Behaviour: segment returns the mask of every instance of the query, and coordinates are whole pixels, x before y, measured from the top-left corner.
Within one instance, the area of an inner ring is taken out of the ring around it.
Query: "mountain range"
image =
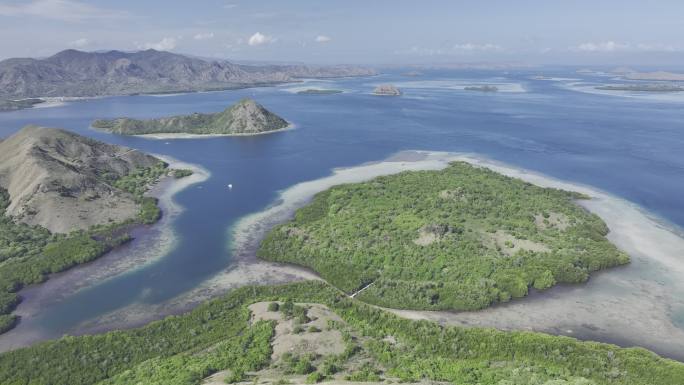
[[[113,51],[103,52],[86,52],[70,49],[42,59],[18,58],[8,59],[0,62],[0,109],[5,101],[29,98],[60,97],[86,97],[148,93],[165,93],[219,90],[273,84],[296,81],[301,78],[313,77],[317,78],[374,75],[375,70],[353,66],[272,65],[258,66],[234,64],[228,61],[202,59],[163,51],[149,50],[134,52]]]

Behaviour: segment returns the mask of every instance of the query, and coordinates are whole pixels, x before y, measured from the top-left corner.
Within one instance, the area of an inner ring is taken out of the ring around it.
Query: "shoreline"
[[[21,320],[14,329],[0,335],[0,352],[16,349],[47,339],[59,338],[61,335],[50,335],[40,330],[41,328],[34,318],[44,309],[56,302],[78,291],[134,269],[150,264],[167,254],[174,247],[177,237],[172,225],[176,217],[186,209],[174,201],[174,196],[190,186],[205,181],[210,177],[210,173],[198,165],[183,162],[168,156],[157,154],[150,154],[169,164],[169,168],[182,168],[194,170],[192,175],[179,179],[169,176],[163,178],[145,195],[156,197],[162,212],[162,219],[151,225],[135,225],[131,231],[133,240],[112,250],[94,261],[75,266],[65,271],[51,275],[47,281],[39,284],[27,286],[18,293],[24,299],[13,313],[21,317]]]
[[[281,192],[275,204],[258,213],[245,217],[237,223],[231,233],[234,240],[233,252],[235,260],[244,263],[267,263],[256,259],[255,252],[260,241],[272,226],[290,218],[297,209],[307,204],[316,193],[337,184],[360,182],[379,176],[410,170],[432,170],[444,168],[450,161],[462,161],[541,186],[576,191],[589,195],[593,199],[577,202],[584,208],[600,216],[610,228],[608,239],[632,258],[629,265],[593,272],[588,282],[575,285],[558,285],[549,290],[476,312],[418,311],[389,310],[406,317],[432,320],[445,324],[467,327],[492,327],[503,330],[525,330],[618,344],[622,346],[643,346],[665,356],[684,360],[684,325],[677,326],[672,318],[684,309],[684,283],[679,279],[684,273],[684,237],[681,230],[650,214],[635,204],[589,186],[564,181],[472,154],[417,151],[402,151],[382,161],[369,163],[350,168],[334,169],[329,176],[295,185]],[[216,295],[221,292],[221,287],[229,283],[229,277],[218,275],[203,285],[205,290],[213,289]],[[295,266],[288,266],[303,272],[311,271]]]
[[[575,285],[559,285],[540,293],[534,292],[523,298],[475,312],[421,311],[384,309],[402,317],[435,321],[441,324],[463,327],[489,327],[505,330],[533,331],[616,344],[624,347],[642,346],[663,356],[684,361],[684,329],[675,325],[671,315],[684,307],[684,284],[680,278],[684,271],[684,255],[678,257],[684,249],[684,238],[678,229],[673,229],[632,203],[589,186],[564,181],[472,154],[420,151],[401,151],[382,161],[366,163],[355,167],[333,169],[330,175],[314,180],[299,183],[281,191],[274,204],[259,212],[243,217],[227,232],[232,241],[233,263],[194,289],[161,304],[134,304],[79,325],[76,334],[87,334],[140,326],[156,319],[185,312],[204,301],[221,295],[236,287],[252,284],[272,284],[320,278],[311,270],[292,265],[272,263],[258,260],[255,253],[260,241],[272,226],[290,218],[297,209],[307,204],[315,194],[337,184],[362,182],[379,176],[411,170],[436,170],[444,168],[452,161],[463,161],[542,186],[582,192],[592,197],[590,201],[581,201],[582,206],[601,217],[611,229],[608,239],[630,255],[632,263],[625,266],[594,272],[588,282]]]
[[[296,124],[290,123],[286,127],[274,130],[256,133],[246,133],[224,134],[201,134],[179,133],[161,133],[149,134],[123,135],[128,136],[156,140],[188,139],[198,139],[224,137],[246,137],[264,135],[281,132],[293,130],[297,128]],[[96,127],[92,129],[98,130]]]

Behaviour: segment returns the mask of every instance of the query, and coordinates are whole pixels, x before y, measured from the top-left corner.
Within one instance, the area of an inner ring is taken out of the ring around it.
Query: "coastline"
[[[285,127],[280,129],[256,133],[247,133],[225,134],[200,134],[178,133],[166,133],[150,134],[128,135],[129,136],[157,140],[186,139],[197,139],[223,137],[244,137],[264,135],[292,130],[296,129],[296,125],[291,123]]]
[[[243,218],[232,231],[234,257],[238,264],[254,266],[267,263],[256,259],[255,252],[260,241],[272,226],[290,218],[297,209],[307,204],[315,194],[337,184],[361,182],[379,176],[410,170],[434,170],[444,168],[450,161],[463,161],[541,186],[576,191],[589,195],[592,199],[577,203],[602,218],[610,229],[608,239],[631,256],[631,265],[594,272],[588,282],[575,285],[559,285],[549,290],[510,302],[475,312],[419,311],[389,310],[403,317],[433,320],[445,324],[467,327],[492,327],[504,330],[526,330],[619,344],[623,346],[642,346],[669,357],[684,360],[684,326],[672,319],[684,309],[684,284],[680,278],[684,273],[684,237],[678,231],[634,204],[592,187],[557,179],[471,154],[413,151],[403,151],[385,160],[349,168],[337,169],[329,176],[295,185],[281,192],[276,204],[263,211]],[[201,286],[207,299],[224,291],[227,285],[236,285],[229,275],[219,274]],[[287,266],[299,270],[303,280],[310,271],[293,266]]]
[[[169,164],[169,168],[192,169],[192,175],[179,179],[170,176],[163,178],[145,195],[156,197],[163,214],[159,221],[151,225],[137,225],[131,231],[134,240],[118,247],[92,262],[76,266],[63,272],[54,274],[45,282],[27,287],[18,292],[24,299],[13,313],[21,317],[21,322],[13,329],[0,335],[0,352],[23,347],[39,341],[61,337],[40,332],[40,325],[36,324],[34,318],[43,310],[52,304],[80,290],[131,270],[150,264],[167,254],[174,247],[177,237],[172,225],[176,217],[186,209],[173,200],[176,194],[192,185],[203,182],[210,177],[210,173],[200,166],[180,161],[168,156],[157,154],[150,154]]]
[[[582,206],[601,217],[610,228],[609,239],[632,257],[631,265],[595,272],[587,283],[574,285],[559,285],[540,293],[534,291],[527,297],[475,312],[417,311],[384,309],[402,317],[431,320],[446,325],[465,327],[489,327],[505,330],[533,331],[617,344],[624,347],[642,346],[668,358],[684,360],[684,327],[676,325],[672,318],[672,313],[684,308],[684,284],[679,277],[684,273],[684,255],[679,256],[684,248],[684,237],[634,204],[591,187],[560,180],[471,154],[419,151],[403,151],[384,160],[347,168],[333,169],[331,175],[319,179],[300,183],[281,191],[274,204],[261,211],[242,218],[227,234],[232,240],[233,263],[196,288],[163,303],[153,305],[137,303],[79,325],[74,334],[87,334],[140,326],[156,319],[190,310],[199,303],[223,294],[234,288],[250,284],[272,284],[320,278],[313,271],[296,266],[266,262],[257,259],[255,253],[259,243],[272,226],[290,218],[297,209],[307,204],[315,194],[337,184],[361,182],[379,176],[411,170],[436,170],[444,168],[452,161],[463,161],[542,186],[576,191],[592,196],[591,200],[579,202]]]

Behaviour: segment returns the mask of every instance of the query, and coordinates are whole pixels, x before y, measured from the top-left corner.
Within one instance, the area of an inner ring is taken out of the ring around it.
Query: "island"
[[[618,91],[647,92],[679,92],[684,91],[684,86],[672,84],[658,83],[653,84],[630,84],[610,85],[606,85],[595,87],[596,90]]]
[[[336,94],[343,93],[343,91],[342,90],[330,89],[323,89],[309,88],[311,89],[302,90],[298,91],[297,94],[312,95],[323,95]]]
[[[399,96],[402,94],[400,90],[394,86],[392,85],[379,85],[374,89],[373,93],[374,95],[383,96]]]
[[[150,187],[165,176],[182,177],[189,175],[189,170],[169,170],[168,164],[152,156],[127,148],[103,143],[60,129],[27,126],[0,143],[0,333],[7,331],[17,322],[17,316],[10,314],[20,301],[17,293],[23,286],[43,282],[49,275],[92,260],[130,239],[127,231],[131,226],[154,223],[160,218],[161,212],[156,199],[145,194]]]
[[[496,92],[499,90],[498,87],[490,85],[484,85],[480,86],[468,86],[463,89],[467,91],[490,92]]]
[[[424,75],[421,72],[417,71],[410,71],[402,73],[403,76],[412,77],[416,77]]]
[[[431,310],[475,310],[527,295],[530,289],[545,290],[559,283],[584,283],[593,271],[628,263],[630,258],[606,239],[608,228],[601,219],[578,206],[574,201],[588,198],[577,193],[539,187],[461,162],[453,162],[445,170],[407,172],[377,178],[368,182],[340,185],[316,195],[311,203],[297,211],[293,219],[276,227],[266,235],[256,255],[268,261],[291,263],[312,269],[334,286],[362,301],[389,308]]]
[[[126,118],[120,118],[112,120],[97,120],[92,123],[93,128],[112,133],[124,135],[152,135],[159,138],[176,137],[176,135],[220,136],[255,135],[275,132],[289,128],[289,123],[277,115],[269,111],[252,99],[246,98],[218,113],[196,113],[189,115],[168,117],[145,120]]]

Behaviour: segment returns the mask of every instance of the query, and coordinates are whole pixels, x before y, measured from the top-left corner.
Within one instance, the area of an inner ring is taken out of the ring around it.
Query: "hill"
[[[103,143],[60,129],[27,126],[0,144],[0,186],[8,191],[11,202],[5,212],[16,221],[44,227],[52,232],[65,233],[73,230],[86,229],[94,225],[119,222],[135,216],[139,209],[132,194],[114,187],[110,181],[127,175],[136,169],[152,167],[161,161],[153,157],[131,149]]]
[[[234,290],[224,297],[205,303],[189,313],[154,322],[142,328],[110,332],[103,335],[70,336],[0,355],[0,383],[15,384],[89,385],[168,384],[187,385],[235,383],[244,384],[308,384],[315,383],[343,385],[402,383],[418,384],[509,385],[680,385],[684,380],[684,365],[658,356],[643,349],[624,349],[611,345],[528,332],[504,332],[490,329],[447,327],[432,322],[407,320],[347,297],[322,282],[308,282],[283,286],[249,287]]]
[[[156,198],[143,196],[150,186],[166,174],[181,178],[189,173],[185,170],[169,170],[164,162],[135,150],[103,143],[58,129],[29,126],[0,143],[0,334],[11,329],[19,319],[12,312],[21,300],[17,293],[24,286],[43,282],[51,274],[66,270],[75,265],[96,259],[115,247],[130,240],[128,226],[144,223],[149,224],[158,220],[161,214]]]
[[[110,51],[106,52],[85,52],[74,50],[65,50],[45,59],[19,58],[0,61],[0,102],[0,108],[15,109],[19,105],[14,100],[29,98],[54,97],[88,97],[108,95],[125,95],[141,93],[159,93],[219,90],[295,81],[299,78],[310,77],[362,76],[375,74],[374,70],[353,66],[307,66],[303,65],[263,66],[238,65],[225,61],[211,61],[162,51],[150,50],[135,52]]]
[[[177,116],[146,120],[139,120],[127,118],[121,118],[113,120],[98,120],[92,123],[92,127],[109,132],[126,135],[135,135],[165,133],[179,133],[203,135],[247,135],[264,133],[282,129],[288,126],[287,122],[251,99],[244,99],[218,113],[206,114],[197,113],[184,116]]]

